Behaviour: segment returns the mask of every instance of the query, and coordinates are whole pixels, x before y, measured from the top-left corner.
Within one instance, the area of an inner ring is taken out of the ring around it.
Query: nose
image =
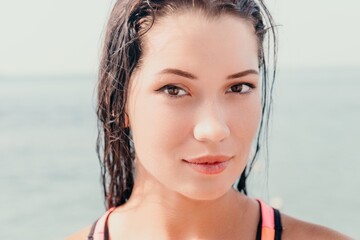
[[[201,112],[195,125],[194,130],[194,137],[199,141],[221,142],[230,135],[230,130],[226,122],[226,117],[219,107],[214,104],[205,108]]]

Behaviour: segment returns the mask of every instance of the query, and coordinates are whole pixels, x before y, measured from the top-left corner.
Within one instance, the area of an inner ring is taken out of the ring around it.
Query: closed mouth
[[[183,161],[195,171],[205,175],[214,175],[219,174],[225,170],[229,164],[231,158],[223,158],[219,160],[220,161],[214,159],[208,160],[207,161],[203,158],[204,159],[197,159],[196,161],[192,161],[184,160]]]
[[[197,157],[199,158],[187,159],[182,159],[185,161],[189,163],[196,164],[216,164],[224,162],[230,160],[232,157],[224,155],[206,155],[208,156]]]

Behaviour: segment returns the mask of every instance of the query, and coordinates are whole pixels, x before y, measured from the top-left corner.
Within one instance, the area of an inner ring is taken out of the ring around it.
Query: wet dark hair
[[[200,13],[209,18],[214,18],[229,14],[248,21],[253,25],[258,42],[259,67],[263,78],[262,91],[262,118],[257,136],[254,154],[234,186],[239,191],[247,194],[246,180],[259,154],[261,143],[265,143],[265,148],[267,153],[267,135],[272,99],[271,95],[276,71],[276,34],[272,17],[262,0],[255,1],[251,0],[122,0],[116,2],[113,8],[107,25],[98,79],[98,100],[97,111],[99,132],[97,142],[97,151],[101,166],[102,181],[106,207],[110,208],[124,204],[130,197],[134,183],[134,149],[129,128],[126,124],[126,115],[125,108],[129,83],[132,73],[140,66],[143,49],[143,37],[153,24],[163,17],[189,10],[199,10]],[[273,74],[270,80],[269,73],[269,61],[273,61]]]

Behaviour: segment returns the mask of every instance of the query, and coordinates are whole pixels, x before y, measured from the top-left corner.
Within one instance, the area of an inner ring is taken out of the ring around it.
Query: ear
[[[124,112],[125,118],[125,128],[129,128],[130,126],[129,118],[127,112]]]
[[[124,112],[125,128],[129,128],[130,126],[129,114],[128,103],[126,103],[124,111]]]

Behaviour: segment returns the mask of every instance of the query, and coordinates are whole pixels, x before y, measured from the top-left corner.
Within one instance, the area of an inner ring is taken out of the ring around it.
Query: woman
[[[98,114],[101,129],[98,142],[98,153],[101,160],[104,191],[108,212],[93,225],[74,235],[71,239],[131,239],[350,239],[341,234],[326,228],[297,220],[269,207],[261,201],[246,197],[246,179],[258,154],[261,142],[265,139],[270,107],[272,83],[268,77],[268,59],[265,55],[264,40],[268,31],[276,39],[272,19],[263,2],[248,0],[125,0],[116,3],[109,19],[99,76],[98,97]],[[276,41],[272,49],[276,52]]]

